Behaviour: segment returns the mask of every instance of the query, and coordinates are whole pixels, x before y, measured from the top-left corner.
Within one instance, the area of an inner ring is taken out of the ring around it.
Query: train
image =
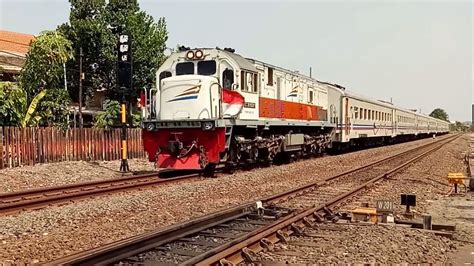
[[[328,151],[388,143],[448,133],[449,123],[417,112],[399,107],[391,103],[358,95],[335,83],[326,82],[280,67],[257,60],[243,57],[230,48],[183,48],[172,53],[156,72],[156,86],[143,90],[141,99],[143,120],[142,127],[143,145],[150,161],[155,163],[158,168],[170,169],[201,170],[211,175],[218,164],[231,171],[237,167],[258,164],[284,163],[302,157],[317,156]]]

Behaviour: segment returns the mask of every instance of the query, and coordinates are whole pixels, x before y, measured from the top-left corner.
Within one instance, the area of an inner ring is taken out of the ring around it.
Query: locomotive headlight
[[[196,59],[201,59],[203,56],[203,51],[199,50],[197,50],[194,54]]]
[[[202,129],[205,130],[212,130],[214,127],[214,123],[211,121],[205,121],[207,122],[203,122],[202,125]]]
[[[189,51],[186,53],[186,57],[188,60],[192,60],[194,57],[194,52],[193,51]]]
[[[149,123],[146,125],[146,129],[149,131],[153,131],[154,129],[155,128],[153,123]]]

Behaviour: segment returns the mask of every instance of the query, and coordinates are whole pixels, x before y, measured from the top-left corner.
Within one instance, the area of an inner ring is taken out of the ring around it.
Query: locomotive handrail
[[[219,113],[215,114],[219,116],[217,118],[221,119],[222,117],[222,89],[223,89],[220,83],[218,82],[212,82],[210,85],[210,95],[212,90],[211,89],[213,85],[217,85],[218,87],[219,96],[218,99],[218,112]],[[211,118],[212,116],[212,105],[211,107]],[[212,94],[211,97],[211,105],[212,103]]]
[[[153,102],[153,92],[155,92],[155,95],[158,91],[158,89],[154,88],[152,88],[148,90],[145,88],[144,87],[145,95],[145,101],[144,106],[145,104],[145,110],[144,119],[150,119],[157,118],[158,113],[156,109],[156,108],[157,102],[156,104],[154,100]],[[154,116],[153,114],[153,110],[155,111]]]

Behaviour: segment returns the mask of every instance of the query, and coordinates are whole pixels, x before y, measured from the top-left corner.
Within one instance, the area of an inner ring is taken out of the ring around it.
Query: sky
[[[174,48],[178,44],[193,47],[233,47],[239,54],[303,73],[309,74],[309,66],[315,78],[345,86],[349,90],[375,99],[392,100],[394,104],[411,109],[419,109],[428,115],[434,108],[444,108],[452,120],[471,121],[471,106],[474,102],[474,74],[473,70],[474,38],[473,16],[474,6],[471,1],[314,1],[192,1],[140,1],[141,8],[156,19],[166,17],[169,34],[167,46]],[[0,0],[0,29],[35,34],[51,29],[68,20],[70,6],[67,1],[51,0]]]

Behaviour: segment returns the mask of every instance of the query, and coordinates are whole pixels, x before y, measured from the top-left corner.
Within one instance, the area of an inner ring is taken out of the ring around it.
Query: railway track
[[[70,184],[52,187],[48,187],[5,193],[0,193],[0,215],[7,215],[29,210],[41,209],[53,205],[60,205],[79,200],[96,196],[142,188],[143,187],[157,186],[181,181],[192,178],[198,178],[200,174],[191,174],[168,178],[160,178],[158,173],[149,173],[145,174],[133,175],[120,178],[100,180]]]
[[[128,176],[120,178],[91,181],[64,185],[52,187],[48,187],[18,191],[14,192],[0,193],[0,216],[15,214],[20,212],[67,204],[76,201],[98,196],[156,186],[193,179],[198,179],[202,173],[198,173],[188,174],[170,178],[159,178],[159,173],[146,173],[136,175]],[[216,171],[224,170],[220,168]],[[167,171],[163,175],[169,174]]]
[[[257,258],[256,254],[264,249],[271,249],[277,241],[286,241],[291,234],[302,234],[305,227],[321,221],[335,217],[331,209],[355,200],[364,190],[380,180],[390,176],[416,161],[421,159],[460,136],[450,136],[417,148],[409,150],[305,186],[265,198],[257,202],[248,203],[196,219],[130,238],[72,255],[50,263],[52,265],[86,265],[97,264],[108,265],[112,264],[129,265],[139,263],[167,263],[187,265],[234,265],[244,261],[249,262]]]

